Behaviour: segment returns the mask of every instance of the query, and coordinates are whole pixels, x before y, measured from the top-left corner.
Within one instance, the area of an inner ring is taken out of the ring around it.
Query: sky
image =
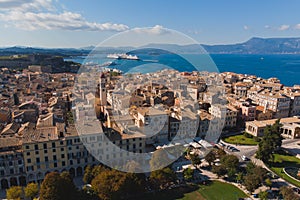
[[[164,28],[176,30],[194,39],[201,44],[227,44],[244,42],[253,37],[262,37],[266,38],[277,37],[300,37],[300,0],[294,0],[189,0],[131,0],[127,1],[121,0],[0,0],[0,46],[21,46],[44,47],[73,47],[77,48],[89,46],[95,46],[115,34],[130,30],[138,30],[144,27],[149,27],[148,34],[159,35],[166,34]]]

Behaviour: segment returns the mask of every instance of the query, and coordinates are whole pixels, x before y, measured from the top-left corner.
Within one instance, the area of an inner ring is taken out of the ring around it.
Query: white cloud
[[[107,23],[100,23],[87,21],[81,14],[67,11],[58,12],[58,9],[54,6],[54,2],[51,0],[0,0],[0,20],[5,22],[9,25],[14,26],[21,29],[28,30],[44,29],[49,30],[73,30],[96,31],[122,31],[130,29],[128,26],[123,24]]]
[[[154,25],[156,26],[145,28],[134,28],[133,30],[138,33],[143,33],[155,35],[160,35],[170,33],[170,31],[169,30],[164,28],[163,26],[159,25]]]
[[[277,29],[280,31],[284,31],[289,29],[290,27],[290,25],[282,25]]]
[[[298,24],[294,26],[294,29],[300,30],[300,24]]]
[[[25,12],[26,11],[31,11],[38,10],[36,11],[45,10],[54,10],[55,8],[53,5],[53,1],[51,0],[0,0],[0,10],[8,10],[21,11]]]
[[[268,25],[265,25],[264,28],[266,29],[270,29],[272,27]]]
[[[244,28],[243,26],[244,30],[249,30],[251,28],[249,26],[245,25],[244,24]]]

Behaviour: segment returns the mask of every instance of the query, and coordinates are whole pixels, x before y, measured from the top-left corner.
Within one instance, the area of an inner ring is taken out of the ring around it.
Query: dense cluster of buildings
[[[54,74],[40,72],[37,67],[31,66],[30,70],[14,71],[2,67],[0,76],[0,188],[4,189],[14,185],[24,185],[29,182],[41,182],[47,173],[54,171],[69,171],[72,176],[81,176],[84,172],[84,168],[88,165],[96,165],[100,161],[111,166],[124,166],[129,158],[135,157],[139,154],[152,152],[157,149],[196,143],[203,145],[202,138],[212,143],[217,142],[222,130],[238,130],[243,129],[256,136],[262,136],[264,128],[280,118],[283,125],[281,129],[283,136],[287,138],[300,138],[300,119],[296,116],[300,115],[300,86],[286,87],[279,82],[277,78],[264,79],[254,76],[231,73],[216,73],[200,72],[182,73],[172,70],[165,70],[148,74],[137,74],[113,76],[110,71],[104,71],[100,73],[84,74],[79,77],[75,74],[66,73]]]

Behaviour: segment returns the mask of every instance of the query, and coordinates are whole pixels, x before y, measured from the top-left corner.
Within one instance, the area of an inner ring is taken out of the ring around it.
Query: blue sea
[[[68,60],[81,63],[87,62],[91,62],[99,64],[102,64],[113,60],[116,65],[110,67],[119,69],[125,72],[149,72],[149,69],[155,71],[161,68],[167,68],[163,66],[176,69],[180,71],[191,71],[195,70],[194,65],[201,62],[201,67],[196,69],[206,71],[233,72],[243,74],[249,74],[258,76],[264,78],[276,77],[280,79],[282,84],[289,86],[300,85],[300,55],[243,55],[221,54],[216,55],[204,56],[191,54],[179,56],[175,54],[160,54],[162,55],[137,54],[141,59],[140,61],[122,60],[115,60],[107,59],[105,54],[85,60],[85,57],[76,57]],[[213,61],[217,68],[212,65]],[[192,60],[192,64],[188,62]]]

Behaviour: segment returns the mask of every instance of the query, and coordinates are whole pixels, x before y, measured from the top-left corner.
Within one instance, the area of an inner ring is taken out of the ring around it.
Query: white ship
[[[135,60],[139,60],[138,56],[134,55],[126,54],[109,54],[108,53],[107,58],[116,59],[122,59]]]

